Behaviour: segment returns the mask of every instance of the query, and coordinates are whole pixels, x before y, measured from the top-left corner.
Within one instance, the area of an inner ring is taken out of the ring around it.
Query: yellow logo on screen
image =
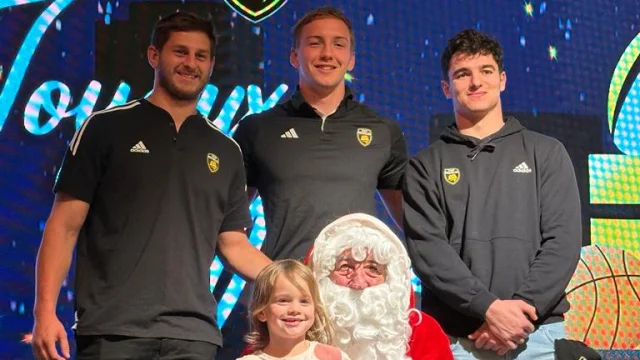
[[[259,22],[267,18],[272,15],[285,5],[288,0],[225,0],[225,3],[234,11],[253,23]]]

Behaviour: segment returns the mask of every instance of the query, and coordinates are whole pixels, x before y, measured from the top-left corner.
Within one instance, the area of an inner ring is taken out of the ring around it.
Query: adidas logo
[[[138,143],[133,146],[130,150],[131,153],[150,153],[142,141],[139,141]]]
[[[532,171],[525,162],[522,162],[513,169],[513,172],[516,173],[531,173]]]
[[[298,136],[294,128],[291,128],[281,135],[281,138],[298,139]]]

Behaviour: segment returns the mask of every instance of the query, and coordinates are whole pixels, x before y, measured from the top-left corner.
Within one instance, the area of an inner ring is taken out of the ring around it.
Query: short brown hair
[[[301,18],[298,20],[292,29],[292,48],[297,49],[300,44],[300,35],[304,27],[315,20],[330,18],[336,19],[342,21],[348,28],[350,35],[351,52],[355,52],[355,38],[353,28],[349,19],[339,10],[333,7],[320,7],[307,13]]]
[[[491,55],[497,63],[499,72],[502,72],[504,67],[503,58],[503,51],[501,46],[495,38],[489,35],[474,29],[465,29],[457,34],[449,40],[441,58],[441,66],[444,79],[449,81],[448,73],[451,60],[458,53],[466,55]]]
[[[210,41],[210,55],[212,59],[215,55],[216,39],[214,25],[211,18],[205,19],[192,13],[181,11],[166,16],[162,18],[155,24],[151,37],[151,44],[160,52],[173,32],[201,32],[207,35]]]
[[[253,351],[263,350],[269,344],[269,335],[267,325],[259,320],[258,316],[269,304],[273,295],[276,282],[279,276],[283,276],[301,291],[303,291],[302,282],[308,286],[314,306],[314,322],[305,336],[307,340],[320,342],[326,344],[331,344],[333,340],[333,328],[321,299],[318,286],[311,269],[296,260],[287,259],[273,262],[262,270],[258,275],[254,283],[254,289],[249,311],[250,332],[245,336],[245,340]]]

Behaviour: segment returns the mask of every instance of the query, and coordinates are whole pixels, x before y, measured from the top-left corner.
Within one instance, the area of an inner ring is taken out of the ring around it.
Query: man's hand
[[[50,314],[36,317],[33,333],[32,345],[35,358],[39,360],[62,360],[70,358],[69,342],[64,327],[55,314]],[[59,354],[56,347],[59,342],[62,356]]]
[[[489,329],[488,325],[485,321],[481,327],[472,334],[467,337],[471,340],[476,342],[475,343],[476,348],[481,349],[493,350],[499,355],[501,356],[507,353],[512,345],[515,346],[514,342],[510,342],[507,344],[502,343]]]
[[[509,345],[510,349],[515,349],[518,344],[522,344],[529,334],[535,330],[532,321],[537,320],[536,311],[534,307],[521,300],[495,300],[489,307],[485,315],[486,322],[491,333],[499,340],[503,343]]]

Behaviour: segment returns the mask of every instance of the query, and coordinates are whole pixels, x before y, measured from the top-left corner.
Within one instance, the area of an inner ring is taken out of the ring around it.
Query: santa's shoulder
[[[409,356],[414,360],[453,360],[453,356],[450,347],[449,338],[435,319],[429,315],[421,311],[415,309],[410,314],[409,321],[412,328],[412,332],[409,347]]]
[[[434,318],[427,314],[417,309],[413,308],[409,314],[409,322],[412,327],[418,326],[431,327],[435,327],[440,328],[439,324]]]

